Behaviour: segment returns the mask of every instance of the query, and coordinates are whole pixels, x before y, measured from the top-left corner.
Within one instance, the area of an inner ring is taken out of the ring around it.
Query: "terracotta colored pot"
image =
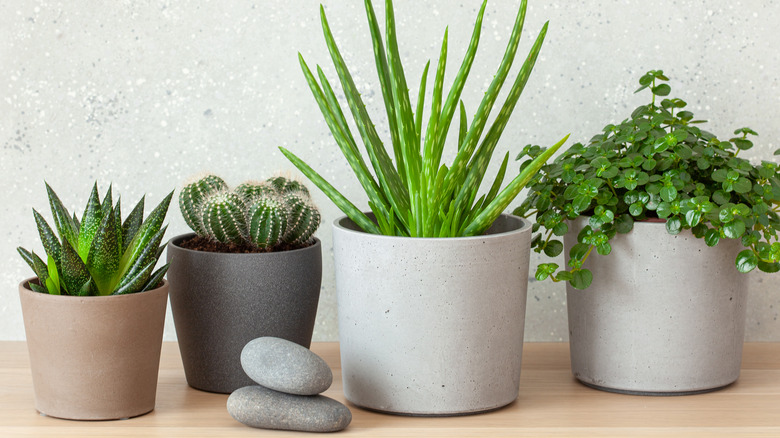
[[[116,296],[84,297],[52,295],[30,291],[28,283],[38,279],[32,278],[21,282],[19,289],[31,366],[36,409],[43,414],[54,417],[78,420],[105,420],[127,418],[144,414],[154,410],[161,347],[168,292],[168,283],[152,291]]]
[[[263,335],[283,338],[306,347],[310,346],[318,305],[322,273],[321,243],[317,238],[315,244],[305,248],[281,252],[235,254],[198,251],[182,248],[180,242],[195,235],[191,233],[172,238],[167,248],[167,255],[170,266],[168,277],[171,282],[170,301],[187,383],[194,388],[211,392],[230,393],[242,387],[255,384],[244,372],[240,363],[241,350],[250,341]]]

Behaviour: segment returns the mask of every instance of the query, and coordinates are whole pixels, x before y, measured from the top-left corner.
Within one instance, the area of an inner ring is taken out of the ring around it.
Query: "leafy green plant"
[[[460,97],[476,54],[486,2],[480,8],[468,49],[451,88],[445,97],[444,78],[448,49],[448,30],[445,31],[435,75],[429,117],[423,130],[423,111],[430,60],[426,65],[421,78],[416,109],[412,109],[406,77],[400,58],[392,0],[386,0],[386,44],[382,39],[371,0],[364,0],[378,74],[388,118],[395,165],[380,139],[359,92],[337,46],[322,7],[320,11],[322,26],[329,51],[375,176],[371,172],[360,152],[330,83],[318,65],[316,77],[299,53],[299,62],[312,92],[337,143],[369,198],[369,206],[376,219],[376,224],[307,164],[288,150],[279,149],[350,218],[366,232],[389,235],[419,237],[444,237],[477,235],[483,233],[513,200],[543,163],[565,142],[565,138],[538,156],[501,191],[509,157],[507,153],[488,193],[477,198],[477,194],[498,141],[529,77],[546,35],[548,24],[544,24],[497,116],[483,138],[489,114],[507,77],[519,43],[526,10],[526,0],[522,1],[504,57],[470,124]],[[441,163],[445,143],[455,112],[459,111],[458,150],[450,167]]]
[[[777,272],[780,268],[780,243],[776,240],[780,225],[780,170],[776,163],[765,161],[755,165],[738,154],[753,147],[750,137],[758,134],[749,128],[737,129],[729,140],[722,140],[697,126],[706,122],[695,118],[682,99],[667,97],[672,91],[662,70],[646,72],[640,79],[638,92],[647,89],[652,93],[651,103],[637,107],[629,118],[618,124],[609,124],[586,144],[576,143],[543,168],[532,180],[527,198],[513,213],[526,217],[536,215],[535,231],[542,230],[532,241],[533,249],[552,257],[562,253],[563,245],[557,238],[568,232],[567,221],[586,215],[589,222],[578,235],[576,244],[569,251],[568,271],[551,262],[539,265],[536,275],[537,280],[569,281],[574,288],[583,289],[590,285],[593,274],[582,265],[594,250],[602,256],[611,252],[610,241],[619,233],[627,233],[632,230],[634,222],[654,218],[665,220],[667,232],[674,235],[688,228],[697,238],[704,238],[707,245],[714,246],[722,239],[739,239],[746,248],[736,256],[736,268],[741,272],[749,272],[757,267],[764,272]],[[528,145],[517,159],[537,156],[544,153],[544,148]]]
[[[199,236],[226,244],[244,244],[263,249],[271,250],[283,246],[301,247],[309,243],[320,222],[320,213],[312,202],[307,188],[299,182],[279,176],[270,178],[264,182],[246,182],[231,190],[219,176],[209,174],[185,186],[180,193],[179,202],[182,213],[186,222]]]
[[[32,209],[47,259],[46,263],[36,254],[21,247],[16,249],[38,277],[39,284],[30,281],[29,287],[36,292],[81,296],[137,293],[159,287],[168,268],[167,264],[154,272],[154,268],[165,246],[161,244],[166,228],[162,226],[173,192],[169,193],[147,218],[143,219],[144,197],[139,201],[125,220],[121,221],[121,199],[113,206],[111,186],[107,191],[102,202],[99,197],[97,183],[95,183],[80,222],[75,214],[71,215],[51,187],[46,184],[50,206],[57,234],[52,229],[40,213]]]

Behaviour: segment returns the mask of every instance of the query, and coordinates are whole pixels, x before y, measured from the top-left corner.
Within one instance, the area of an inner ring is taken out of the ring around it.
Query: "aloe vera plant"
[[[34,252],[18,247],[18,251],[37,276],[40,284],[29,282],[30,289],[42,293],[83,296],[90,295],[115,295],[139,292],[153,289],[159,286],[168,268],[167,264],[155,271],[154,268],[165,246],[162,242],[166,228],[163,224],[173,193],[169,193],[147,218],[143,219],[144,197],[139,201],[125,220],[121,222],[121,199],[113,204],[111,186],[107,191],[101,203],[96,182],[81,219],[69,213],[56,193],[46,184],[47,192],[56,230],[56,234],[39,212],[32,209],[46,256],[46,262]]]
[[[389,235],[417,237],[447,237],[477,235],[483,233],[505,209],[568,136],[531,161],[523,164],[520,173],[501,190],[508,163],[507,153],[487,194],[476,196],[500,137],[532,71],[547,31],[548,22],[542,27],[498,114],[484,136],[487,120],[510,70],[520,39],[526,11],[526,0],[521,3],[504,57],[470,124],[460,96],[476,54],[487,0],[483,2],[478,14],[469,46],[450,90],[445,94],[444,79],[448,50],[448,30],[445,31],[434,79],[430,115],[423,131],[423,112],[430,61],[424,66],[416,108],[412,109],[406,77],[400,58],[392,0],[386,0],[386,44],[382,38],[371,0],[364,0],[373,45],[376,64],[389,124],[395,164],[382,143],[334,39],[322,6],[320,12],[323,31],[331,57],[373,170],[373,176],[361,154],[330,83],[318,65],[317,78],[299,53],[299,61],[308,84],[336,141],[369,198],[369,205],[376,219],[376,224],[306,163],[287,149],[279,149],[350,218],[366,232]],[[453,162],[448,166],[441,163],[447,136],[456,111],[459,115],[458,148]]]

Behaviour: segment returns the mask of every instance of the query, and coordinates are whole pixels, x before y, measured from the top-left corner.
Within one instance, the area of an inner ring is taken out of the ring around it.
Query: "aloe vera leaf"
[[[480,8],[466,54],[457,73],[443,106],[438,125],[438,129],[435,137],[436,143],[433,150],[432,157],[441,157],[449,128],[457,105],[460,100],[461,94],[475,57],[480,37],[483,18],[487,0],[484,0]],[[437,166],[440,161],[436,161]]]
[[[364,2],[372,40],[372,44],[377,72],[379,78],[389,125],[397,170],[401,180],[406,180],[406,169],[403,160],[400,138],[400,133],[397,125],[394,102],[395,101],[392,89],[392,83],[385,50],[380,32],[380,28],[375,14],[371,0],[365,0]]]
[[[123,285],[108,293],[115,295],[121,295],[140,291],[147,282],[151,275],[157,261],[152,261],[140,270]]]
[[[435,178],[436,172],[440,162],[441,156],[433,157],[433,149],[436,142],[436,134],[441,113],[443,83],[446,66],[448,43],[448,28],[446,28],[444,34],[435,76],[431,105],[431,113],[426,130],[423,152],[423,170],[427,179]]]
[[[350,144],[347,135],[343,132],[334,112],[328,103],[327,97],[315,79],[303,57],[299,53],[299,62],[305,77],[335,140],[364,190],[379,210],[374,211],[378,215],[387,215],[389,210],[389,202],[370,173],[361,155],[354,144]],[[330,85],[326,82],[325,88],[330,90]]]
[[[379,229],[376,224],[372,221],[328,182],[309,166],[291,152],[284,148],[280,147],[281,152],[310,180],[328,196],[335,205],[359,226],[365,231],[374,234],[381,234]]]
[[[448,197],[459,187],[465,187],[464,182],[469,163],[486,123],[490,112],[506,79],[514,59],[521,36],[526,10],[526,0],[522,0],[520,8],[504,56],[496,73],[475,114],[466,137],[450,167],[451,171],[447,176],[440,196]]]
[[[123,253],[140,228],[140,227],[143,222],[143,217],[145,197],[144,195],[139,201],[125,220],[122,226],[122,249]]]
[[[83,262],[87,261],[90,247],[93,239],[100,226],[104,215],[104,211],[101,206],[96,182],[93,187],[82,217],[76,250]]]
[[[418,145],[420,145],[421,134],[422,126],[422,118],[424,110],[424,105],[427,82],[428,71],[430,66],[430,61],[428,61],[425,66],[422,74],[420,86],[419,85],[418,99],[415,114],[415,129],[417,140]]]
[[[457,196],[456,209],[464,208],[463,201],[468,194],[480,186],[499,139],[508,121],[530,75],[542,46],[549,23],[545,23],[537,38],[512,87],[499,113],[469,165],[469,170]]]
[[[133,278],[147,265],[152,262],[156,263],[159,246],[167,229],[167,225],[158,231],[144,248],[138,258],[134,261],[133,265],[126,269],[116,288],[121,288]]]
[[[125,270],[135,261],[152,238],[161,228],[167,212],[173,194],[172,190],[154,209],[143,222],[138,231],[134,236],[121,256],[120,266],[124,269],[118,272],[115,281],[117,281],[125,274]]]
[[[122,256],[121,247],[116,229],[113,209],[112,208],[103,219],[92,241],[86,264],[87,268],[93,279],[98,290],[98,295],[107,295],[113,292],[116,283],[114,279],[119,270]]]
[[[482,203],[478,204],[480,209],[485,205],[488,205],[495,198],[499,191],[503,182],[508,164],[509,157],[509,153],[507,151],[498,172],[490,189],[488,193],[485,197]]]
[[[459,152],[463,148],[465,139],[467,135],[468,131],[468,126],[467,115],[463,101],[461,101],[460,104],[459,127],[458,148]]]
[[[354,119],[362,138],[378,180],[380,189],[384,190],[390,204],[397,213],[403,217],[403,213],[409,209],[409,194],[385,149],[366,110],[365,105],[355,85],[352,77],[339,51],[331,32],[323,10],[321,7],[321,16],[322,26],[328,48],[339,77]],[[407,177],[411,170],[407,167]]]
[[[354,154],[360,154],[357,144],[350,130],[343,112],[330,83],[319,65],[317,67],[317,73],[322,87],[322,91],[327,101],[332,114],[333,118],[338,124],[341,130]],[[367,173],[369,171],[361,157],[362,166]]]
[[[63,242],[67,241],[73,245],[77,245],[78,241],[78,229],[76,229],[73,221],[68,211],[64,206],[62,202],[50,186],[45,182],[49,201],[56,228]]]
[[[419,141],[415,134],[414,118],[408,93],[408,87],[399,53],[394,15],[394,10],[392,0],[385,0],[386,44],[388,62],[395,101],[396,119],[398,123],[402,148],[402,152],[407,173],[407,186],[410,198],[418,189],[417,176],[420,172],[421,162]]]
[[[33,213],[42,244],[47,254],[55,260],[60,260],[62,246],[58,238],[47,222],[37,210],[33,209]]]
[[[526,185],[536,174],[546,162],[568,139],[570,135],[566,135],[563,139],[542,153],[520,172],[520,174],[511,181],[497,196],[467,227],[464,231],[463,235],[468,236],[481,234],[491,225],[506,208],[509,204]]]
[[[146,284],[142,287],[141,291],[146,291],[150,290],[155,289],[160,286],[164,276],[169,268],[170,264],[166,264],[150,275],[150,277]]]
[[[84,294],[84,285],[90,281],[91,277],[90,273],[85,263],[72,245],[65,243],[62,248],[62,256],[60,262],[60,266],[62,271],[61,280],[62,284],[69,295],[80,295]]]

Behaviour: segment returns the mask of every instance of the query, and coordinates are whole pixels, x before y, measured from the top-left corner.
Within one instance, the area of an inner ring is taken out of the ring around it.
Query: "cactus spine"
[[[262,182],[245,182],[231,191],[221,178],[214,175],[208,175],[188,185],[180,192],[180,206],[186,222],[200,236],[224,243],[246,244],[259,248],[271,250],[281,246],[301,247],[309,242],[320,223],[320,213],[313,204],[308,191],[300,182],[282,177],[274,177]]]

